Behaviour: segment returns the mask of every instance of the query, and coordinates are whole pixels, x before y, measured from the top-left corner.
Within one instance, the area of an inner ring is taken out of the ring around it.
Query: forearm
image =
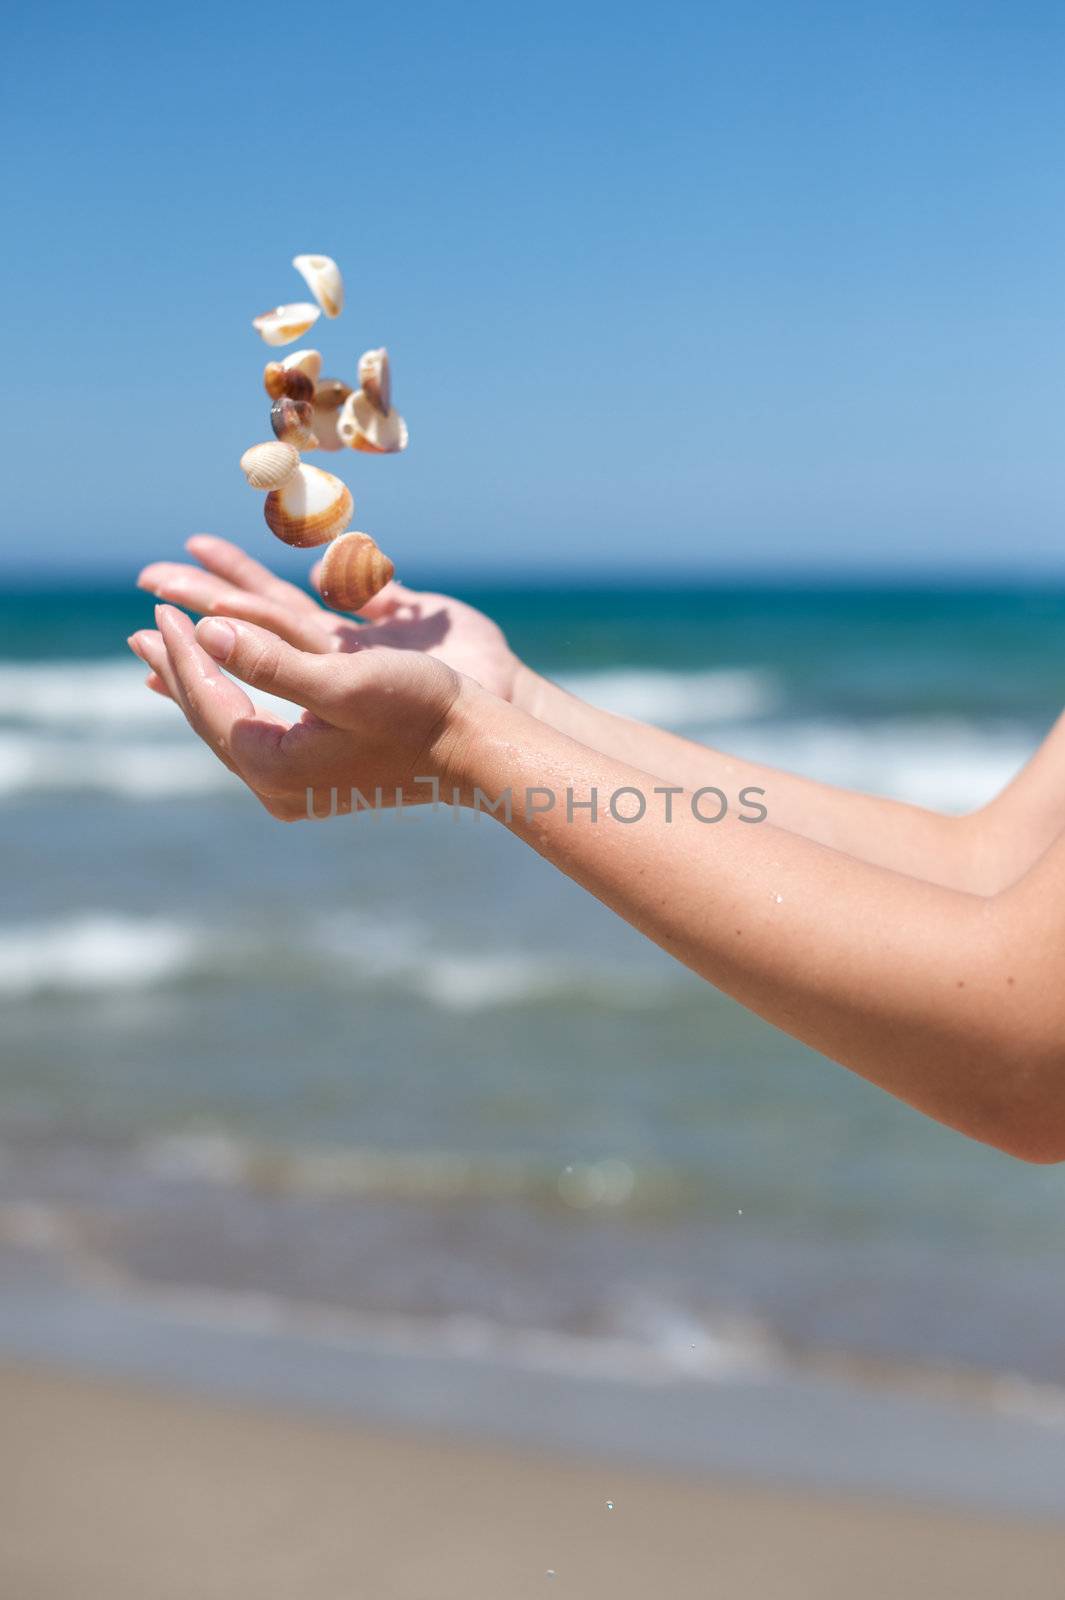
[[[455,743],[455,767],[467,797],[475,786],[488,795],[512,794],[511,830],[663,948],[750,1009],[933,1117],[984,1140],[1008,1146],[1017,1100],[1004,1068],[1027,1001],[1022,973],[1003,970],[1009,945],[994,901],[907,877],[767,823],[746,824],[729,814],[716,826],[699,822],[681,799],[674,802],[672,822],[665,822],[654,798],[657,776],[586,748],[514,709],[484,700]],[[636,789],[650,801],[643,821],[625,824],[610,813],[609,797],[619,789]],[[534,810],[524,802],[527,790],[553,791],[557,800],[548,812]],[[597,814],[582,808],[596,790]]]
[[[549,726],[610,757],[692,790],[715,784],[738,806],[742,790],[758,790],[775,826],[860,859],[945,886],[982,893],[993,892],[1010,882],[1016,852],[1003,847],[990,851],[982,824],[971,818],[950,816],[888,799],[850,791],[736,757],[645,724],[590,706],[554,683],[522,667],[515,703]]]

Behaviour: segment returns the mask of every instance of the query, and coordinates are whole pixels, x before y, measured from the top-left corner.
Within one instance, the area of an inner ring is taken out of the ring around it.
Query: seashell
[[[358,613],[394,576],[394,564],[379,548],[371,536],[363,532],[348,532],[333,541],[325,553],[319,577],[319,587],[322,598],[335,609]]]
[[[330,319],[338,317],[343,309],[344,297],[343,282],[336,262],[330,257],[322,255],[296,255],[292,264],[304,279],[322,310]]]
[[[329,409],[338,409],[352,392],[352,388],[340,379],[330,378],[317,380],[315,390],[315,405]]]
[[[383,416],[364,392],[359,390],[350,395],[341,409],[337,425],[337,431],[342,442],[351,448],[374,453],[394,453],[407,448],[409,436],[407,427],[401,416],[393,409]]]
[[[287,372],[297,367],[308,376],[315,385],[318,381],[321,372],[322,358],[319,351],[308,348],[295,351],[284,357],[280,364]]]
[[[274,401],[270,415],[272,427],[277,438],[283,442],[294,446],[297,450],[318,448],[318,441],[313,429],[314,408],[309,401],[294,399],[284,396]]]
[[[251,487],[262,490],[272,490],[278,488],[290,478],[300,464],[299,453],[291,444],[274,441],[254,445],[244,452],[240,460],[240,465]]]
[[[364,353],[360,358],[358,366],[359,385],[375,407],[385,417],[391,409],[391,385],[389,357],[385,347]]]
[[[337,422],[340,414],[338,410],[316,404],[312,407],[312,426],[318,442],[316,448],[320,450],[335,451],[342,448],[342,442],[337,432]]]
[[[314,466],[300,463],[291,477],[268,495],[264,504],[264,516],[273,533],[286,544],[302,548],[316,546],[332,540],[345,529],[353,514],[354,504],[350,491],[339,478]]]
[[[318,319],[321,313],[317,306],[307,303],[295,303],[277,307],[253,319],[252,325],[260,334],[265,343],[272,346],[284,345],[292,342],[309,329]]]
[[[276,361],[271,361],[266,364],[263,373],[263,385],[270,399],[279,399],[284,395],[287,376],[283,364]]]

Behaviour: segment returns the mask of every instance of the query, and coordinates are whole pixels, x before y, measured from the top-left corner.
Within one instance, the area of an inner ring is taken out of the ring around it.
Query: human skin
[[[399,794],[407,804],[430,798],[433,783],[464,806],[510,791],[514,807],[498,821],[676,958],[766,1019],[930,1116],[1025,1160],[1065,1160],[1065,915],[1065,838],[1059,838],[1010,884],[976,891],[870,859],[771,820],[752,827],[732,811],[713,827],[698,821],[681,797],[670,822],[656,805],[637,823],[625,823],[605,808],[535,810],[524,798],[533,788],[583,800],[626,788],[648,795],[674,777],[592,747],[542,720],[431,652],[377,641],[372,648],[306,649],[235,615],[198,624],[171,606],[159,606],[157,625],[130,638],[160,690],[178,702],[193,728],[280,819],[328,813],[330,791]],[[293,726],[259,711],[233,678],[290,700],[304,712]]]
[[[364,622],[326,610],[301,589],[282,580],[227,540],[196,534],[186,546],[197,563],[157,562],[145,568],[137,582],[156,596],[204,615],[223,614],[266,626],[287,642],[318,654],[385,646],[419,650],[471,677],[495,695],[594,750],[691,790],[714,784],[733,797],[745,788],[761,788],[775,825],[863,860],[954,888],[990,895],[1018,881],[1065,828],[1065,716],[1057,725],[1039,753],[1002,795],[973,814],[956,816],[848,790],[754,763],[588,705],[517,659],[497,625],[470,606],[444,595],[413,591],[393,582],[365,608]]]

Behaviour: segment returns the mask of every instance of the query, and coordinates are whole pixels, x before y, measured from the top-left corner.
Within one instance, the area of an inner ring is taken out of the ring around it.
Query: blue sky
[[[288,262],[298,250],[334,253],[346,272],[348,310],[318,331],[328,371],[349,376],[362,348],[386,342],[413,442],[406,456],[376,460],[345,452],[341,468],[357,499],[356,525],[374,533],[407,573],[483,568],[553,572],[998,567],[1065,567],[1065,12],[1053,4],[714,4],[405,4],[373,7],[34,5],[6,20],[3,109],[7,155],[7,463],[0,559],[8,572],[53,567],[121,572],[177,549],[188,531],[214,530],[299,570],[269,533],[236,465],[244,446],[269,435],[252,314],[304,292]]]

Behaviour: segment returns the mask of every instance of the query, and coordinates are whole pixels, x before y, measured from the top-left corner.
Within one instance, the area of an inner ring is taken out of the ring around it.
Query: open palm
[[[203,533],[187,540],[186,549],[199,565],[162,561],[147,566],[138,577],[139,586],[165,600],[204,615],[227,615],[265,627],[299,649],[319,653],[359,651],[375,647],[415,650],[440,660],[504,700],[513,698],[519,665],[499,627],[476,609],[446,595],[411,590],[393,581],[364,608],[362,621],[326,609],[296,585],[285,581],[229,541]],[[317,588],[319,566],[310,575]]]

